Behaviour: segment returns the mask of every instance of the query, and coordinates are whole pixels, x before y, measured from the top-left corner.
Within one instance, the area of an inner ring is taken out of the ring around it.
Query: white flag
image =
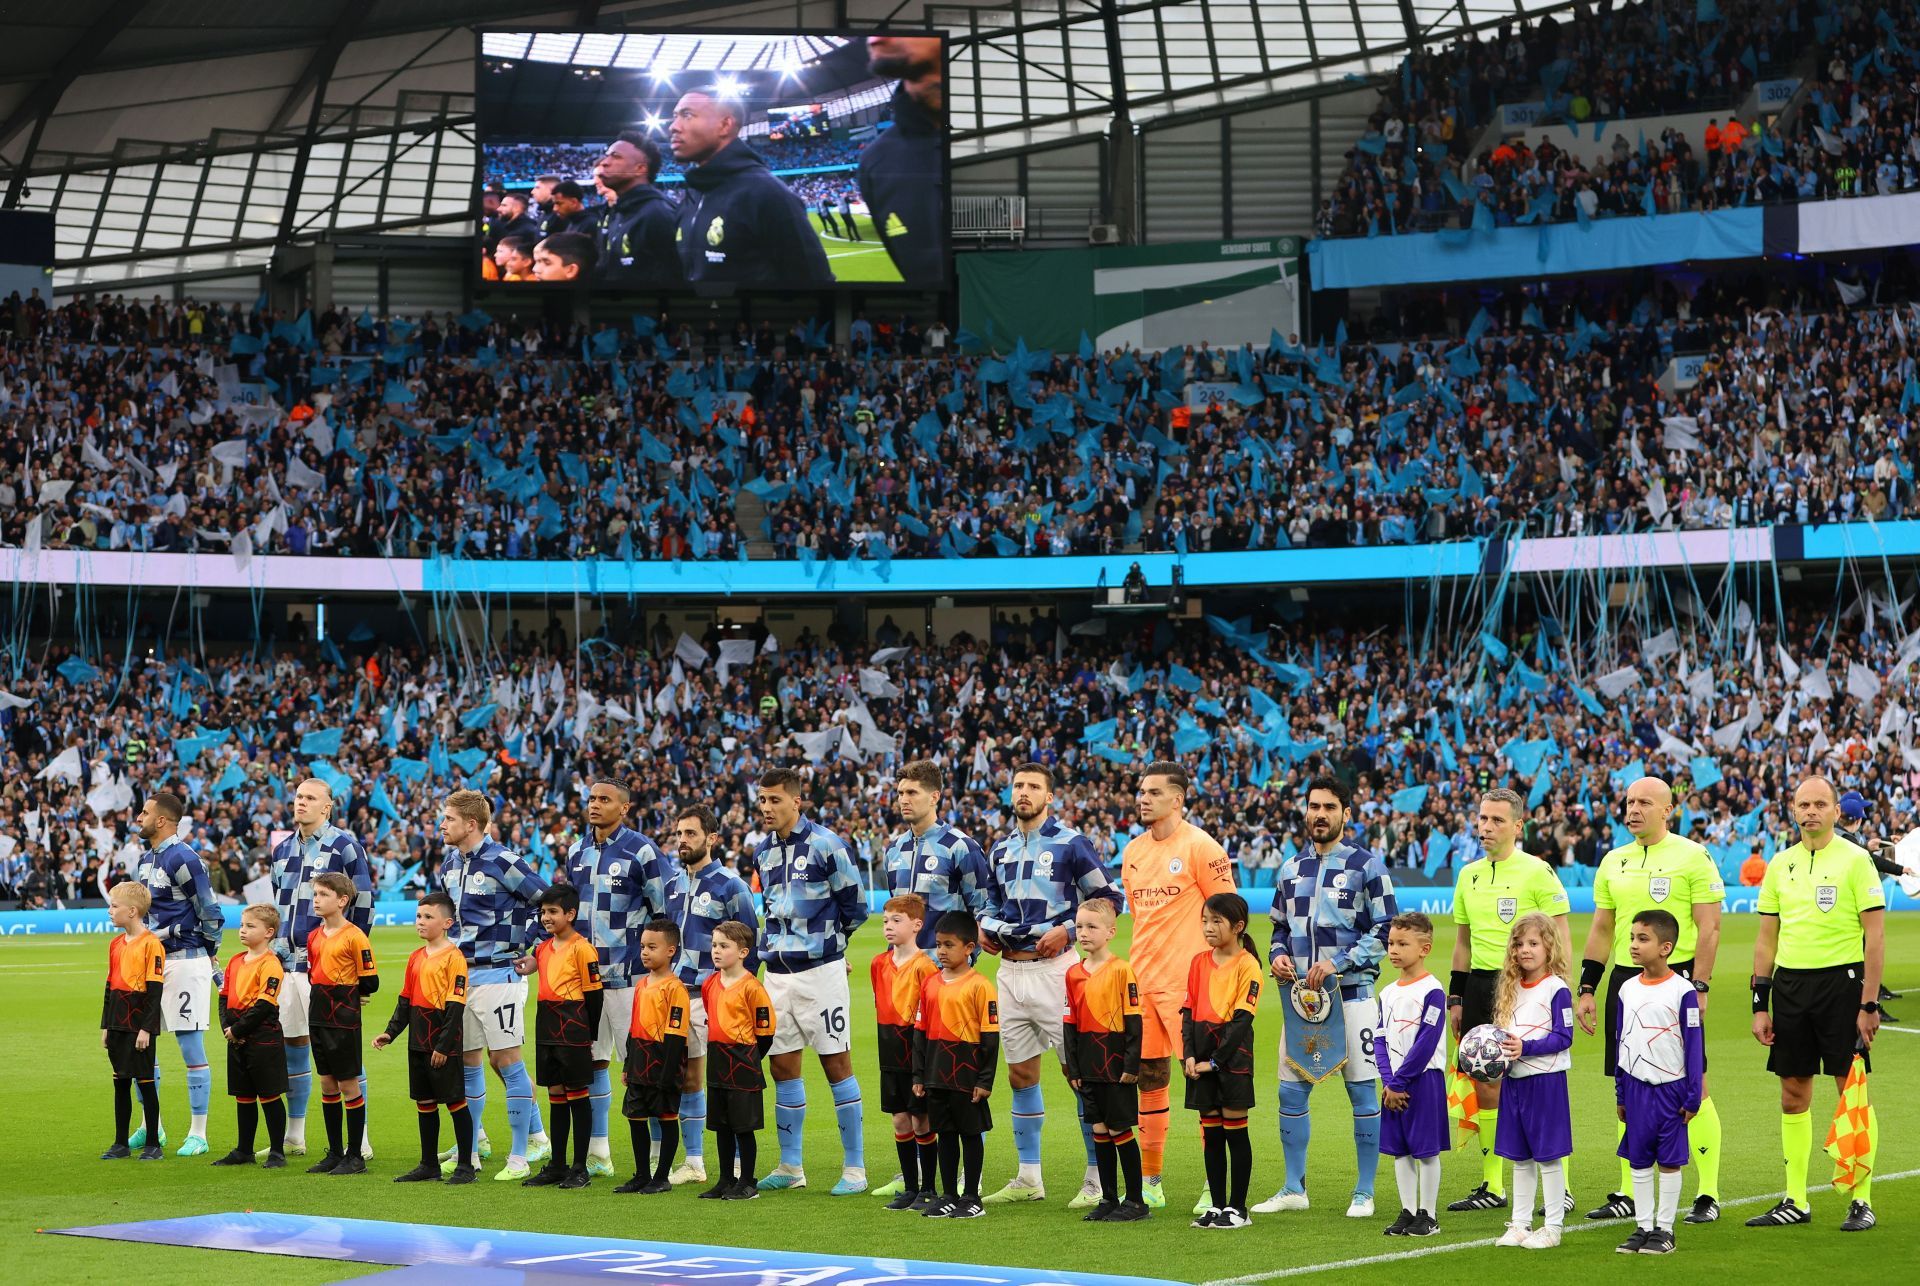
[[[977,685],[977,676],[969,678],[956,695],[951,709],[957,712],[963,709],[973,701]]]
[[[247,439],[227,439],[211,447],[211,457],[217,462],[227,468],[232,469],[244,467],[247,458],[248,444]]]
[[[769,633],[762,646],[761,651],[765,654],[777,654],[780,650],[777,639],[773,634]]]
[[[1880,694],[1881,682],[1872,670],[1856,661],[1850,661],[1846,678],[1846,691],[1864,703],[1873,701]]]
[[[134,801],[134,793],[130,782],[124,777],[102,780],[87,793],[85,801],[90,810],[98,817],[111,813],[131,808]]]
[[[1786,651],[1783,645],[1776,644],[1777,654],[1785,681],[1790,685],[1798,682],[1801,672],[1801,668]]]
[[[810,761],[816,763],[821,762],[836,749],[844,730],[836,728],[812,733],[793,733],[790,739],[799,746]]]
[[[843,727],[839,730],[840,736],[838,751],[839,757],[858,762],[862,760],[863,754],[860,746],[850,729]]]
[[[1697,418],[1690,416],[1670,416],[1663,418],[1663,447],[1668,450],[1697,451],[1702,449]]]
[[[911,648],[897,646],[880,649],[873,654],[870,662],[874,665],[884,665],[894,660],[910,654]]]
[[[1676,631],[1670,628],[1645,641],[1642,647],[1642,657],[1649,662],[1656,661],[1679,650]]]
[[[78,747],[70,747],[58,755],[36,774],[36,780],[48,780],[57,779],[76,784],[80,781],[83,765]]]
[[[307,466],[297,457],[289,457],[286,469],[286,480],[289,488],[319,489],[325,486],[325,475]]]
[[[4,690],[0,690],[0,709],[12,709],[25,708],[34,704],[35,698],[22,698]]]
[[[334,453],[336,442],[334,431],[324,416],[316,415],[306,423],[304,433],[324,458]]]
[[[677,661],[683,662],[686,666],[694,670],[698,670],[704,667],[710,658],[710,654],[699,643],[683,632],[679,637],[673,654]]]
[[[1616,699],[1623,693],[1641,682],[1641,675],[1637,667],[1627,666],[1600,676],[1595,681],[1595,688],[1610,699]]]
[[[177,462],[170,462],[161,466],[156,473],[158,484],[161,490],[171,490],[180,467]]]
[[[891,682],[884,671],[863,667],[859,670],[859,686],[862,693],[867,696],[887,698],[899,697],[903,690]]]
[[[858,741],[859,749],[869,755],[895,753],[897,748],[897,739],[893,736],[882,733],[873,728],[863,728]]]
[[[1689,760],[1698,755],[1699,751],[1697,747],[1679,738],[1669,731],[1661,730],[1657,753],[1675,760]]]
[[[718,644],[717,676],[723,684],[727,681],[732,669],[740,667],[750,667],[755,659],[756,648],[750,639],[727,639]]]
[[[1724,725],[1714,730],[1710,737],[1717,749],[1725,751],[1732,750],[1738,747],[1747,721],[1743,718]]]
[[[1809,668],[1803,673],[1799,685],[1800,689],[1816,699],[1823,700],[1832,700],[1833,690],[1827,674],[1824,668]]]
[[[253,541],[251,536],[246,530],[242,530],[232,538],[231,545],[232,556],[236,570],[242,573],[246,572],[250,564],[253,551]]]
[[[665,716],[673,714],[678,709],[675,687],[671,684],[662,687],[655,697],[653,703],[655,709],[660,715]]]
[[[634,717],[618,700],[608,700],[602,708],[603,713],[618,722],[629,723],[633,721]]]
[[[1711,667],[1704,664],[1689,675],[1686,681],[1687,692],[1695,701],[1704,702],[1711,700],[1714,692],[1715,680]]]
[[[61,479],[49,481],[41,486],[38,498],[39,503],[43,508],[63,503],[74,486],[73,480]]]
[[[1645,499],[1645,504],[1651,518],[1657,523],[1665,519],[1669,511],[1669,507],[1662,482],[1656,480],[1648,490]]]

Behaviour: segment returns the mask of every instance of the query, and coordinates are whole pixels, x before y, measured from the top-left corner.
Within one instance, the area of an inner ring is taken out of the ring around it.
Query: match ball
[[[1476,1082],[1489,1083],[1501,1079],[1508,1071],[1510,1060],[1501,1046],[1509,1034],[1492,1024],[1482,1024],[1465,1033],[1459,1041],[1456,1058],[1457,1068]]]

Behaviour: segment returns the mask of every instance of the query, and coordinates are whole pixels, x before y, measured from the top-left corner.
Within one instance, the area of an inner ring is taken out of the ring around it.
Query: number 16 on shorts
[[[776,1013],[776,1029],[770,1053],[778,1055],[809,1047],[822,1056],[847,1052],[850,1047],[849,1016],[851,1008],[848,976],[842,962],[836,961],[800,973],[768,973],[765,983]]]

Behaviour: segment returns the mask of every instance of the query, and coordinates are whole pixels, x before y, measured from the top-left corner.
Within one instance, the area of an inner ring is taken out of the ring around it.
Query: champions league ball
[[[1457,1068],[1476,1082],[1489,1083],[1502,1079],[1509,1067],[1509,1058],[1502,1048],[1502,1043],[1509,1034],[1492,1024],[1482,1024],[1465,1033],[1459,1041],[1456,1058]]]

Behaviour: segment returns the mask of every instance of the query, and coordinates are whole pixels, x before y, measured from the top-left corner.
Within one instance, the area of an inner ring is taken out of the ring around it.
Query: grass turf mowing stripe
[[[1461,1251],[1495,1246],[1499,1238],[1490,1237],[1469,1241],[1444,1244],[1310,1265],[1302,1265],[1275,1271],[1214,1280],[1200,1286],[1251,1286],[1255,1284],[1331,1271],[1343,1270]],[[1722,1210],[1754,1205],[1776,1203],[1786,1195],[1783,1191],[1728,1200],[1719,1203]],[[1563,1237],[1577,1231],[1609,1228],[1633,1224],[1633,1219],[1610,1219],[1569,1224],[1563,1227]],[[1874,1184],[1891,1183],[1920,1176],[1920,1168],[1873,1177]],[[1833,1191],[1832,1184],[1809,1187],[1809,1195]]]

